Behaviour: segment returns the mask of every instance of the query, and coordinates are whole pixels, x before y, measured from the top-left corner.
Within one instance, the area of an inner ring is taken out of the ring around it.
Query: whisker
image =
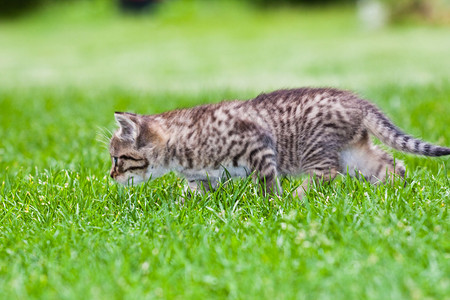
[[[97,126],[97,129],[96,140],[104,146],[106,147],[104,148],[108,148],[109,144],[109,142],[113,134],[110,130],[104,127]]]

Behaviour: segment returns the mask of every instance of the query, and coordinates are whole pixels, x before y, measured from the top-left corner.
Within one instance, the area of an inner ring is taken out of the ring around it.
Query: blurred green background
[[[263,90],[304,85],[331,85],[358,89],[385,83],[400,84],[436,82],[446,77],[448,68],[449,41],[445,2],[437,0],[425,1],[345,1],[273,1],[265,0],[243,1],[160,1],[145,14],[121,14],[118,1],[93,0],[89,1],[11,0],[0,0],[1,23],[0,36],[0,67],[4,75],[0,82],[1,87],[39,86],[108,88],[112,86],[149,91],[171,90],[237,89]],[[405,18],[395,15],[394,3],[403,3]],[[389,28],[394,21],[401,23]]]
[[[0,67],[3,74],[0,87],[89,87],[93,90],[116,87],[146,91],[223,89],[260,91],[278,88],[308,85],[329,85],[360,90],[372,86],[387,84],[422,84],[440,81],[448,76],[449,64],[449,45],[447,19],[436,14],[444,15],[446,4],[441,1],[404,1],[406,17],[394,19],[388,1],[282,1],[283,5],[267,0],[241,1],[161,1],[146,14],[122,14],[117,1],[92,0],[88,1],[0,0],[2,16],[0,31]]]
[[[439,0],[427,1],[281,1],[243,1],[159,0],[142,11],[124,10],[124,2],[100,0],[58,1],[42,0],[0,1],[1,12],[0,27],[0,111],[2,124],[5,128],[16,122],[16,128],[1,131],[0,162],[10,167],[55,166],[66,167],[76,162],[91,165],[99,160],[108,160],[95,142],[101,128],[114,129],[112,114],[116,110],[128,110],[141,113],[155,113],[179,107],[234,98],[244,99],[253,97],[262,92],[283,88],[310,86],[329,86],[354,90],[378,103],[399,125],[415,134],[433,138],[434,130],[411,126],[417,122],[417,116],[409,120],[401,116],[415,114],[405,109],[415,109],[411,100],[404,97],[405,90],[417,88],[429,106],[448,105],[442,97],[449,86],[450,54],[450,28],[447,24],[447,2]],[[80,156],[74,147],[94,154]],[[404,8],[402,15],[396,12],[401,3]],[[437,135],[438,142],[445,143],[442,136]]]

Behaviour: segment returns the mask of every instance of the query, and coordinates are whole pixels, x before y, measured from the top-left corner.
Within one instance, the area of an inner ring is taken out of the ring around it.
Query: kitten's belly
[[[362,149],[354,147],[350,147],[345,149],[340,152],[340,158],[341,170],[340,170],[343,174],[347,174],[347,173],[351,176],[355,176],[358,172],[366,173],[370,172],[370,166],[371,162],[367,160],[367,153]]]
[[[236,167],[232,166],[228,166],[224,165],[217,169],[208,168],[198,169],[185,169],[180,172],[182,174],[190,180],[204,180],[209,178],[212,179],[217,180],[221,178],[234,177],[246,177],[250,175],[251,171],[246,167],[240,166]]]

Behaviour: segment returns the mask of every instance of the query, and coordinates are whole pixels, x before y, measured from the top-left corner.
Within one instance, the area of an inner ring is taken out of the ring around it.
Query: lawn
[[[301,201],[287,194],[277,200],[261,197],[251,180],[236,180],[203,197],[198,195],[183,205],[179,201],[183,183],[174,173],[137,187],[119,187],[108,177],[110,165],[107,140],[114,127],[113,111],[156,113],[174,108],[238,98],[248,99],[262,92],[284,87],[331,86],[354,90],[375,102],[405,131],[434,143],[450,146],[450,28],[409,23],[372,31],[363,30],[352,9],[284,9],[268,11],[252,10],[234,3],[201,5],[196,2],[173,2],[156,14],[137,18],[118,15],[102,1],[92,1],[50,7],[19,20],[0,22],[0,281],[0,299],[223,299],[450,299],[449,158],[430,159],[394,152],[395,157],[405,160],[409,184],[404,188],[401,182],[374,187],[365,182],[341,176],[329,186],[318,186]],[[283,181],[284,190],[294,189],[300,182],[298,178]]]

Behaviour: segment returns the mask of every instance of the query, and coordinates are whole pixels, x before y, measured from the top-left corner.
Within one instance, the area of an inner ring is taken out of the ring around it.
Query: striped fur
[[[429,144],[404,134],[387,119],[374,105],[350,92],[335,89],[316,88],[288,89],[260,95],[250,101],[231,101],[172,111],[156,115],[138,115],[130,113],[115,113],[119,127],[109,143],[113,165],[110,176],[122,184],[139,183],[174,170],[186,177],[189,187],[194,190],[200,186],[214,188],[218,181],[228,172],[232,176],[245,176],[252,173],[259,179],[263,187],[274,193],[282,193],[278,180],[279,176],[307,174],[325,180],[331,180],[339,173],[357,176],[361,175],[374,183],[385,181],[393,173],[404,177],[405,169],[402,162],[393,160],[392,156],[372,144],[369,134],[374,135],[384,143],[398,150],[429,156],[450,155],[450,149]],[[306,183],[299,189],[298,194],[306,187]]]
[[[364,124],[370,132],[387,145],[395,149],[405,152],[407,152],[419,155],[432,156],[442,156],[450,154],[450,149],[448,148],[436,146],[412,137],[404,133],[399,129],[373,105],[369,104],[366,107],[366,117],[364,120]]]

